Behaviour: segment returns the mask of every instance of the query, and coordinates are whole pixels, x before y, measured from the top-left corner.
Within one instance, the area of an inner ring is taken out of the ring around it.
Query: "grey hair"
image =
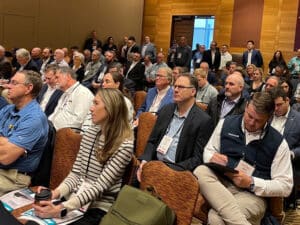
[[[16,57],[28,58],[26,59],[30,60],[31,58],[30,53],[27,49],[23,48],[21,48],[17,50],[16,53]]]
[[[63,73],[61,74],[67,75],[67,74],[71,76],[75,81],[77,77],[77,76],[74,70],[69,67],[65,66],[61,67],[56,71],[59,73]]]

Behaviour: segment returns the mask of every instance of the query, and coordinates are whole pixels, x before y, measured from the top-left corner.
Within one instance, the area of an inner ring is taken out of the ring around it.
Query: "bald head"
[[[244,86],[244,81],[243,77],[239,72],[235,71],[233,73],[227,76],[225,84],[225,95],[228,99],[233,100],[234,100],[241,96]]]
[[[61,49],[56,49],[54,53],[54,57],[57,62],[59,62],[63,60],[64,58],[64,51]]]
[[[202,69],[207,72],[209,71],[209,64],[206,62],[201,62],[200,67]]]

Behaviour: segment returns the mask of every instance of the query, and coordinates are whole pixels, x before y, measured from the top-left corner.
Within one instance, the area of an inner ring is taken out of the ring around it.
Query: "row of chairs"
[[[141,187],[143,190],[148,186],[153,186],[157,190],[163,201],[173,209],[177,216],[176,225],[190,224],[193,216],[197,218],[205,224],[207,221],[207,215],[209,207],[203,196],[199,192],[200,188],[196,178],[190,171],[176,171],[170,168],[162,162],[154,161],[146,164],[143,169]],[[81,135],[70,128],[63,128],[54,133],[50,139],[53,146],[53,150],[52,154],[44,154],[45,159],[41,165],[46,166],[45,162],[51,163],[51,169],[47,178],[51,178],[47,181],[43,180],[33,180],[33,185],[42,185],[54,188],[58,186],[69,173],[76,158],[79,148],[81,139]],[[143,152],[147,143],[148,138],[156,121],[156,116],[147,112],[141,114],[139,120],[139,128],[137,132],[136,149],[135,154],[127,168],[124,175],[123,184],[131,184],[136,172],[139,163],[137,159]],[[270,198],[270,202],[269,206],[272,213],[280,222],[284,219],[283,205],[283,198]],[[46,178],[42,173],[34,177]]]

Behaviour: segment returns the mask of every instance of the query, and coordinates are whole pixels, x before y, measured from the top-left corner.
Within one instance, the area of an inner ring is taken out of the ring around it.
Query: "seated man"
[[[76,74],[71,68],[67,67],[61,67],[56,71],[55,75],[57,82],[58,88],[64,92],[59,100],[57,105],[54,111],[48,118],[53,124],[56,130],[61,128],[68,127],[80,129],[84,120],[88,113],[94,97],[90,90],[85,87],[76,81]]]
[[[29,70],[30,70],[34,71],[39,72],[38,66],[36,64],[31,58],[30,53],[27,49],[21,48],[16,51],[16,58],[18,63],[16,67],[16,71]]]
[[[53,64],[51,65],[47,65],[45,71],[45,84],[43,85],[41,90],[37,98],[37,100],[39,103],[42,109],[45,113],[47,117],[52,114],[55,109],[57,105],[58,101],[63,93],[64,92],[56,88],[56,81],[55,74],[58,67],[58,66]]]
[[[158,70],[158,71],[156,75],[155,82],[156,87],[149,89],[145,100],[141,107],[138,110],[135,118],[134,125],[134,126],[138,126],[138,119],[141,113],[144,112],[149,112],[156,113],[164,106],[168,104],[173,102],[173,88],[170,86],[172,81],[172,70],[167,67],[163,67]]]
[[[273,118],[271,124],[277,131],[281,133],[286,140],[288,144],[291,151],[292,159],[294,160],[293,163],[296,163],[296,161],[300,160],[300,113],[290,107],[290,100],[285,91],[281,88],[276,88],[272,90],[272,92],[275,99],[275,109]],[[297,196],[291,196],[291,198],[287,201],[292,200],[292,198]]]
[[[13,104],[3,107],[0,111],[0,184],[0,196],[7,192],[28,186],[31,182],[31,176],[35,171],[39,163],[45,146],[47,141],[48,133],[48,123],[45,114],[43,113],[35,99],[39,92],[42,86],[42,81],[39,74],[35,72],[23,70],[24,71],[18,71],[12,78],[9,84],[5,85],[8,89],[8,97],[12,102]]]
[[[265,84],[263,88],[264,91],[269,91],[273,89],[274,88],[278,87],[280,80],[280,78],[276,76],[269,76],[266,80]]]
[[[207,72],[200,68],[199,68],[194,71],[194,76],[196,76],[198,80],[198,86],[199,86],[196,97],[196,101],[198,106],[205,111],[206,111],[208,105],[212,99],[216,97],[219,93],[215,87],[210,84],[209,83],[207,79]]]
[[[64,51],[61,49],[56,49],[54,53],[54,61],[51,62],[51,64],[54,64],[58,66],[59,67],[68,67],[69,65],[65,60],[65,58],[64,60],[65,55]]]
[[[293,177],[290,156],[290,151],[287,143],[280,133],[267,123],[274,112],[274,100],[269,92],[256,92],[253,96],[249,103],[247,104],[244,115],[236,115],[227,117],[219,122],[204,150],[203,159],[205,163],[210,162],[218,163],[231,168],[235,168],[238,172],[234,173],[229,172],[224,175],[215,172],[204,165],[197,167],[194,173],[197,177],[201,188],[201,192],[212,208],[209,210],[208,219],[208,224],[259,225],[263,217],[266,209],[266,201],[265,197],[272,197],[276,196],[281,197],[288,196],[293,186]]]
[[[233,73],[227,76],[225,86],[225,92],[221,92],[218,96],[212,99],[209,104],[207,109],[207,113],[211,116],[215,127],[216,126],[220,118],[224,118],[230,115],[243,114],[246,103],[246,99],[243,95],[244,84],[244,80],[242,76],[239,71],[234,71]]]
[[[149,138],[143,155],[139,159],[142,161],[137,172],[137,177],[140,182],[141,178],[142,167],[150,160],[156,160],[167,161],[178,164],[187,170],[191,171],[197,166],[202,163],[202,156],[203,150],[213,130],[211,118],[195,104],[195,97],[198,86],[198,81],[194,76],[186,75],[181,75],[176,81],[174,88],[174,95],[173,99],[175,103],[167,105],[160,110],[156,123]]]

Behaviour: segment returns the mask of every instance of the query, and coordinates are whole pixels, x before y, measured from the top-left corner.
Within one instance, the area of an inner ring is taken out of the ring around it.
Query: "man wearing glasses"
[[[11,82],[4,86],[8,89],[8,97],[13,104],[3,107],[0,111],[0,172],[0,196],[10,191],[28,186],[31,182],[31,176],[35,171],[39,163],[45,146],[47,141],[48,133],[48,120],[35,99],[39,93],[42,86],[42,81],[39,74],[37,72],[24,70],[23,71],[19,71],[12,77]]]
[[[198,86],[197,78],[188,74],[180,75],[174,84],[174,103],[167,105],[160,110],[157,120],[149,139],[143,155],[139,158],[141,162],[137,175],[139,182],[141,179],[141,173],[144,164],[151,160],[160,160],[175,163],[186,169],[191,171],[198,165],[202,164],[202,156],[203,150],[213,130],[211,118],[195,104],[195,96],[197,92]]]
[[[139,117],[142,112],[149,112],[156,113],[164,106],[168,104],[173,102],[173,88],[170,86],[172,81],[172,70],[168,67],[161,67],[157,72],[155,80],[155,87],[150,89],[149,90],[148,92],[145,100],[141,107],[138,109],[134,122],[134,126],[137,127],[138,125]]]

